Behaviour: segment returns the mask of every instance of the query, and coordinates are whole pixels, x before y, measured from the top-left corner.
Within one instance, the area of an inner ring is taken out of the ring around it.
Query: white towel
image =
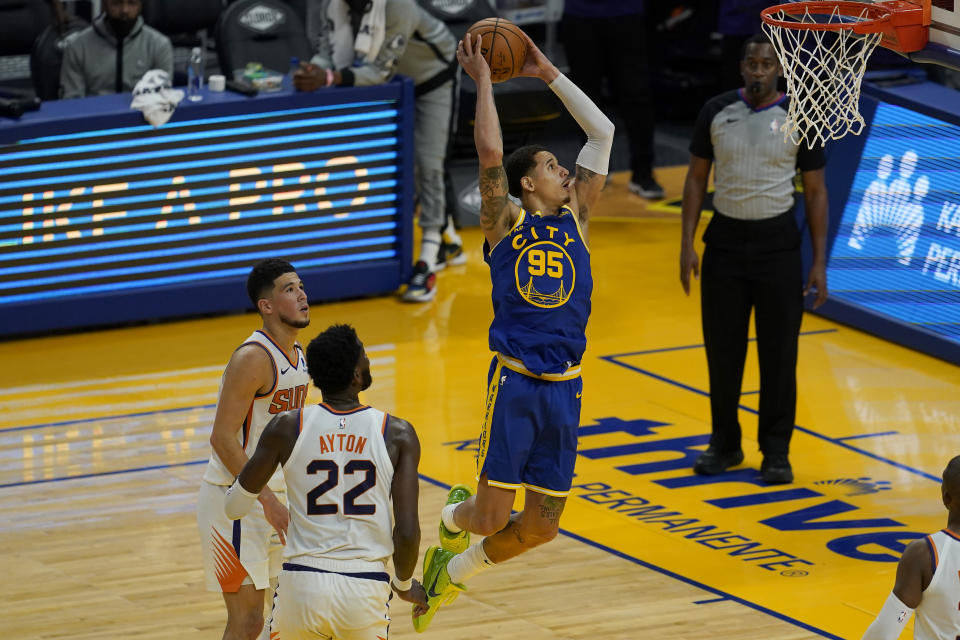
[[[327,11],[327,17],[332,27],[331,39],[334,66],[338,69],[351,66],[356,62],[361,63],[372,63],[376,58],[385,38],[385,24],[386,0],[370,0],[367,4],[367,9],[362,17],[358,33],[354,39],[350,17],[349,6],[346,0],[330,0]]]
[[[153,69],[146,72],[137,83],[133,90],[133,99],[131,103],[131,108],[141,110],[145,118],[153,127],[157,128],[166,123],[171,117],[176,107],[184,96],[184,91],[172,89],[168,73],[161,69]]]

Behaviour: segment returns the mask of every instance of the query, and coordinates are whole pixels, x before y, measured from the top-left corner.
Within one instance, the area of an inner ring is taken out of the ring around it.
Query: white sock
[[[452,533],[459,533],[462,529],[455,524],[454,516],[454,512],[460,503],[447,504],[442,510],[441,515],[441,519],[446,529]]]
[[[452,244],[462,244],[462,241],[454,225],[452,218],[449,218],[443,230],[442,236],[445,242]]]
[[[264,625],[256,640],[270,640],[271,627],[273,622],[273,614],[275,601],[274,596],[276,592],[278,581],[278,577],[270,577],[270,587],[264,590],[266,607]]]
[[[436,268],[437,256],[441,242],[442,237],[439,229],[429,228],[424,228],[423,233],[420,256],[419,260],[423,261],[428,265],[430,272]]]
[[[470,578],[495,564],[487,556],[483,549],[483,540],[472,545],[464,552],[453,557],[447,566],[448,573],[452,582],[463,584]]]

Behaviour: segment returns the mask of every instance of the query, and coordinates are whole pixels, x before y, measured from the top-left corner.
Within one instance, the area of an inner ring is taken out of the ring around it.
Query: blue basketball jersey
[[[558,216],[547,216],[522,210],[513,228],[492,250],[484,243],[484,258],[491,270],[494,317],[489,334],[490,349],[522,363],[524,368],[534,375],[561,374],[579,364],[586,347],[585,329],[591,309],[592,280],[589,251],[583,239],[576,214],[565,205]]]

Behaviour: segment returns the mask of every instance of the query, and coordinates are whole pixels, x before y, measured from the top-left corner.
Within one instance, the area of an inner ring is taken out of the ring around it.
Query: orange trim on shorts
[[[247,573],[241,564],[234,547],[215,530],[212,530],[212,540],[216,565],[216,576],[223,592],[233,593],[237,592],[242,583],[247,578]]]

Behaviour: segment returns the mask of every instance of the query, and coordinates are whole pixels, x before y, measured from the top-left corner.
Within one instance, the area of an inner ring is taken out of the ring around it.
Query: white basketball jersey
[[[284,561],[332,571],[383,571],[386,560],[393,552],[392,525],[393,519],[391,495],[394,470],[383,438],[388,415],[367,405],[345,412],[337,411],[324,404],[307,406],[301,412],[301,430],[296,443],[283,469],[288,491],[290,522],[284,554]]]
[[[915,611],[916,615],[914,633],[915,640],[955,640],[960,632],[960,536],[945,529],[927,537],[934,566],[934,572],[930,583],[923,592],[921,602]]]
[[[305,357],[299,343],[295,345],[296,360],[291,360],[277,344],[263,330],[257,330],[241,346],[254,344],[265,350],[274,366],[274,386],[263,395],[256,395],[237,434],[237,439],[248,457],[252,456],[265,426],[276,415],[282,412],[303,407],[308,393],[309,378]],[[212,484],[230,486],[234,481],[234,477],[213,450],[203,479]],[[272,491],[284,491],[284,478],[279,468],[267,484]]]

